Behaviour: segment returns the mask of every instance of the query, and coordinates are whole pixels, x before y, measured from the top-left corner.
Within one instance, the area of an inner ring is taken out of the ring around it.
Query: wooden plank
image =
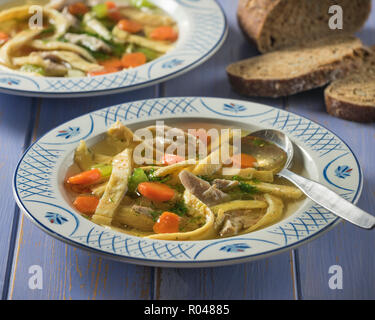
[[[30,139],[29,132],[29,126],[32,119],[32,110],[36,108],[35,104],[36,100],[34,98],[34,107],[32,107],[32,98],[27,98],[17,97],[5,94],[0,94],[0,192],[1,196],[0,207],[1,218],[0,231],[0,254],[2,258],[0,261],[0,288],[1,292],[6,291],[7,287],[10,269],[8,263],[8,258],[12,256],[13,247],[15,239],[12,237],[13,231],[17,231],[17,225],[18,209],[15,204],[13,196],[12,187],[13,172],[28,140]]]
[[[34,225],[26,218],[22,216],[19,229],[13,269],[13,276],[10,286],[9,299],[149,299],[152,293],[150,292],[153,268],[141,267],[109,260],[65,244],[49,236]],[[38,115],[34,130],[34,138],[38,138],[49,130],[64,122],[83,114],[103,107],[129,101],[155,97],[156,87],[151,88],[129,93],[101,97],[74,99],[44,99],[41,107],[38,111]],[[43,273],[43,290],[29,290],[28,283],[30,277],[29,268],[34,265],[42,266]]]
[[[295,290],[293,281],[294,275],[291,253],[287,252],[280,255],[250,263],[227,267],[198,269],[166,269],[160,268],[155,271],[155,299],[293,299]],[[236,6],[232,1],[219,0],[224,9],[229,23],[229,35],[226,42],[217,54],[206,63],[185,75],[165,84],[164,95],[169,96],[213,96],[254,101],[282,108],[284,102],[280,99],[246,99],[234,93],[229,85],[225,70],[228,63],[232,62],[258,54],[255,48],[247,42],[238,27],[235,16]]]
[[[375,299],[375,277],[374,273],[375,265],[375,255],[373,254],[375,239],[375,231],[366,231],[344,222],[333,230],[316,240],[298,249],[298,263],[301,291],[301,298],[306,299]],[[312,91],[289,98],[289,110],[309,118],[322,124],[337,134],[351,147],[358,158],[364,173],[364,182],[363,191],[358,206],[371,213],[375,214],[375,203],[374,199],[375,193],[375,151],[373,147],[375,142],[375,128],[373,124],[361,124],[343,120],[329,116],[325,111],[322,89]],[[331,265],[338,265],[342,267],[343,275],[343,290],[331,290],[327,283],[332,275],[328,273]],[[364,29],[358,34],[365,44],[375,44],[375,13],[374,9]],[[375,0],[372,7],[375,8]]]

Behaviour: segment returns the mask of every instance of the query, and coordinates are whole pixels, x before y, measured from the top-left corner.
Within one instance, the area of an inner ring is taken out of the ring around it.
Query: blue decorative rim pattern
[[[190,70],[209,59],[223,44],[227,35],[227,23],[225,15],[219,4],[214,0],[158,0],[157,4],[176,19],[180,26],[180,37],[174,49],[158,59],[137,68],[100,76],[79,78],[33,77],[4,68],[0,68],[0,91],[15,94],[30,96],[63,97],[75,97],[87,95],[99,95],[127,91],[146,87],[173,78]]]
[[[21,159],[16,169],[14,177],[14,191],[18,205],[39,227],[63,241],[119,259],[135,263],[150,265],[189,267],[222,265],[251,260],[280,252],[299,245],[321,234],[338,222],[338,218],[310,201],[306,199],[295,213],[274,225],[252,233],[231,238],[202,241],[162,241],[140,238],[109,230],[94,224],[80,216],[65,199],[62,190],[62,182],[67,168],[72,162],[73,151],[80,139],[91,139],[105,132],[110,125],[119,120],[128,125],[133,125],[152,120],[194,119],[200,121],[216,118],[218,122],[228,121],[242,127],[254,128],[265,127],[278,129],[288,134],[291,138],[304,152],[304,159],[308,164],[308,172],[311,177],[330,187],[348,200],[354,202],[359,198],[362,186],[362,174],[358,161],[348,146],[329,130],[307,119],[286,111],[250,102],[215,98],[179,97],[137,101],[118,105],[96,111],[68,122],[54,129],[30,146]]]

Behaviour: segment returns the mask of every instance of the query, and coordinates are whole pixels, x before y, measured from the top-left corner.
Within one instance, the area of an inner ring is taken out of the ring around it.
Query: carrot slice
[[[138,185],[138,190],[140,194],[149,199],[156,202],[163,202],[171,200],[174,196],[175,195],[175,191],[173,189],[166,185],[161,183],[153,182],[144,182],[139,184]]]
[[[231,158],[233,165],[234,166],[238,168],[250,168],[254,167],[257,161],[253,156],[247,154],[241,153],[242,154],[237,154],[232,156]]]
[[[99,202],[99,198],[92,196],[78,196],[75,200],[73,204],[76,208],[76,209],[82,213],[89,215],[91,215],[95,213],[97,207]]]
[[[83,15],[89,11],[89,9],[87,5],[85,3],[81,2],[76,2],[78,3],[74,3],[70,5],[69,4],[68,11],[73,15]]]
[[[117,8],[116,3],[115,3],[111,1],[107,1],[105,2],[107,9],[112,10],[110,9],[114,9]]]
[[[134,53],[124,54],[122,58],[122,64],[124,68],[132,68],[140,66],[146,63],[147,61],[146,55],[144,53],[140,52],[136,52]]]
[[[1,32],[0,33],[0,45],[8,41],[9,39],[9,35],[7,33]]]
[[[175,233],[179,231],[179,224],[180,220],[179,216],[173,213],[169,212],[163,212],[163,214],[159,217],[158,221],[154,224],[153,229],[155,233]]]
[[[118,28],[124,31],[126,31],[132,33],[136,33],[140,32],[143,28],[142,24],[139,23],[135,21],[125,19],[121,19],[118,24]]]
[[[152,32],[151,31],[150,37],[155,40],[165,41],[169,41],[173,42],[177,40],[178,36],[178,34],[172,27],[168,26],[163,26],[155,28]]]
[[[98,63],[103,66],[103,67],[107,69],[116,68],[118,69],[118,71],[122,69],[122,63],[121,59],[116,58],[112,58],[107,60],[105,60]]]
[[[177,155],[171,154],[165,154],[162,160],[162,163],[168,165],[174,164],[185,160],[186,159],[182,157]]]
[[[85,171],[72,177],[68,178],[67,182],[70,184],[84,185],[88,185],[92,184],[97,183],[100,181],[102,177],[101,173],[99,169],[96,168],[88,171]]]
[[[107,74],[116,72],[120,71],[119,68],[113,67],[111,67],[107,66],[109,67],[104,67],[103,69],[96,71],[92,71],[87,74],[90,76],[95,76]]]

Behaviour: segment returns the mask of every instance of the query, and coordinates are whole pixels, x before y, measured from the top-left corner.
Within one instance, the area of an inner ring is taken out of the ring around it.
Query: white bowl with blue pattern
[[[233,125],[250,130],[269,128],[280,130],[286,133],[296,145],[307,176],[329,187],[346,199],[355,203],[359,198],[362,187],[362,174],[358,161],[348,146],[332,132],[316,123],[292,113],[268,106],[251,102],[216,98],[177,97],[146,100],[117,105],[90,113],[63,124],[48,133],[32,145],[21,158],[14,175],[14,193],[18,204],[25,214],[38,226],[53,236],[70,244],[102,254],[115,259],[138,264],[173,267],[190,267],[217,266],[250,261],[276,254],[300,245],[320,235],[338,223],[340,219],[308,199],[303,200],[295,212],[278,223],[258,231],[229,238],[201,241],[164,241],[141,238],[110,230],[95,224],[81,216],[70,203],[64,191],[63,181],[68,168],[73,162],[74,151],[79,141],[83,139],[90,145],[96,143],[113,123],[118,120],[131,127],[141,127],[142,123],[159,120],[172,121],[194,121],[198,122],[211,121]]]
[[[0,66],[0,92],[29,96],[48,97],[77,97],[109,94],[133,90],[146,87],[178,76],[196,67],[213,56],[225,41],[228,29],[224,12],[215,0],[151,0],[163,9],[177,21],[179,29],[179,38],[174,49],[159,58],[139,67],[109,74],[92,77],[65,78],[61,77],[39,77],[31,76]]]

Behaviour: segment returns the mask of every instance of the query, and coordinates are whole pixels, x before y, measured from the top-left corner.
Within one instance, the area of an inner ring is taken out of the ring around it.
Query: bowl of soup
[[[328,130],[309,120],[285,111],[250,102],[214,98],[180,97],[139,101],[102,109],[70,121],[53,130],[39,140],[25,153],[16,169],[14,187],[17,202],[23,211],[45,231],[64,241],[117,259],[141,264],[185,267],[222,265],[251,260],[280,252],[299,245],[328,230],[340,221],[337,217],[321,208],[305,197],[299,189],[277,176],[277,172],[263,168],[256,154],[246,153],[240,147],[252,132],[262,128],[271,128],[283,131],[289,135],[295,146],[295,158],[293,171],[329,186],[353,202],[359,198],[362,182],[361,170],[355,157],[345,143]],[[345,165],[351,168],[350,175],[343,179],[338,176],[336,169]],[[261,148],[264,142],[251,138],[249,142]],[[327,140],[323,149],[321,137]]]
[[[122,91],[153,84],[164,79],[175,76],[190,69],[209,58],[219,48],[226,36],[226,24],[223,12],[214,1],[201,1],[192,7],[183,1],[168,0],[163,2],[144,0],[140,1],[128,0],[107,1],[101,0],[66,0],[36,1],[24,0],[22,1],[7,1],[0,6],[0,89],[7,89],[19,94],[32,95],[91,95]],[[215,27],[207,27],[207,23],[215,23]],[[204,18],[208,14],[210,19]]]

